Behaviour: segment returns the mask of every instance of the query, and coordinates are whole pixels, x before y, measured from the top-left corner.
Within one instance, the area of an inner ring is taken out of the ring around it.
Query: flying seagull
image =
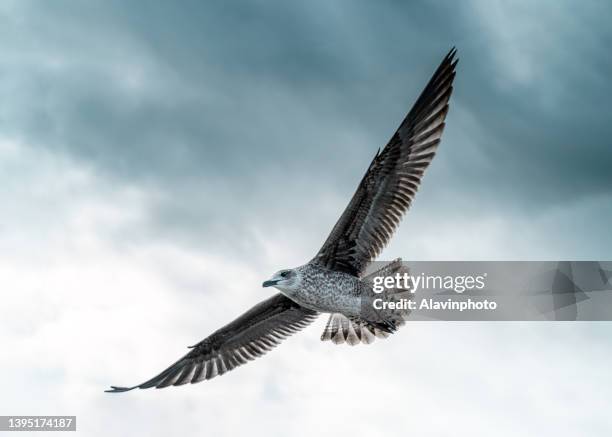
[[[348,205],[319,251],[311,261],[299,267],[280,270],[263,283],[263,287],[274,287],[281,292],[258,304],[232,322],[216,331],[192,347],[188,353],[158,375],[141,384],[130,387],[111,386],[110,393],[123,392],[139,388],[160,388],[200,382],[221,375],[266,353],[285,339],[313,322],[320,313],[330,313],[329,319],[321,338],[339,344],[371,343],[376,337],[383,338],[396,331],[403,320],[394,319],[384,320],[367,318],[362,310],[362,297],[372,291],[373,276],[401,270],[401,260],[396,260],[374,274],[366,275],[365,270],[386,245],[409,207],[418,188],[425,170],[433,159],[443,132],[457,61],[454,47],[444,58],[416,102],[385,147],[377,152]]]

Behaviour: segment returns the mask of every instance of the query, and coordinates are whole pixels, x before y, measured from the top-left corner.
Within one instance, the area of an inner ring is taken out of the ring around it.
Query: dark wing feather
[[[235,320],[192,347],[191,351],[158,375],[143,383],[132,387],[119,387],[113,386],[106,392],[124,392],[137,388],[166,387],[172,385],[176,386],[188,383],[195,383],[220,375],[264,354],[276,346],[287,337],[305,327],[317,318],[318,313],[300,306],[281,294],[277,294],[257,305]]]
[[[458,60],[454,60],[456,50],[453,48],[444,59],[412,108],[384,149],[378,152],[369,167],[350,202],[317,255],[312,261],[329,269],[360,276],[371,261],[376,258],[390,239],[402,217],[409,207],[417,190],[424,172],[434,156],[445,125],[444,121],[448,111],[448,104],[452,91],[452,85]]]

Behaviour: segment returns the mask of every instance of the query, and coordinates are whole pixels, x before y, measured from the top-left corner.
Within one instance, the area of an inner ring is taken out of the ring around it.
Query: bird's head
[[[295,269],[284,269],[275,273],[272,278],[263,282],[262,287],[268,287],[272,286],[282,291],[290,291],[295,290],[299,286],[300,280],[300,276],[299,272]]]

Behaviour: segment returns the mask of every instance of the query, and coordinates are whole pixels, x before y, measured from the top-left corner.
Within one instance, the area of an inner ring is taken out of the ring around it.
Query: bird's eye
[[[280,276],[283,277],[287,277],[289,273],[288,271],[285,271],[281,273]]]

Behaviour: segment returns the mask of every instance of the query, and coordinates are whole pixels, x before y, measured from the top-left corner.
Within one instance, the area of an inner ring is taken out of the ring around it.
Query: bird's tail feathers
[[[364,318],[358,317],[348,317],[339,313],[331,314],[321,337],[321,341],[331,341],[336,344],[347,344],[353,346],[361,343],[370,344],[377,338],[382,339],[386,338],[404,324],[406,319],[409,314],[409,310],[394,310],[383,313],[377,311],[374,317],[368,317],[363,313]],[[392,276],[398,273],[409,273],[408,267],[403,265],[402,260],[398,258],[362,278],[363,281],[373,283],[375,277],[384,276]],[[397,288],[388,288],[380,296],[389,300],[409,295],[408,290]]]
[[[331,341],[335,344],[347,344],[353,346],[360,343],[369,344],[373,342],[376,338],[383,339],[389,336],[391,329],[382,329],[376,325],[359,318],[351,318],[339,313],[334,313],[330,315],[321,337],[321,341]]]

